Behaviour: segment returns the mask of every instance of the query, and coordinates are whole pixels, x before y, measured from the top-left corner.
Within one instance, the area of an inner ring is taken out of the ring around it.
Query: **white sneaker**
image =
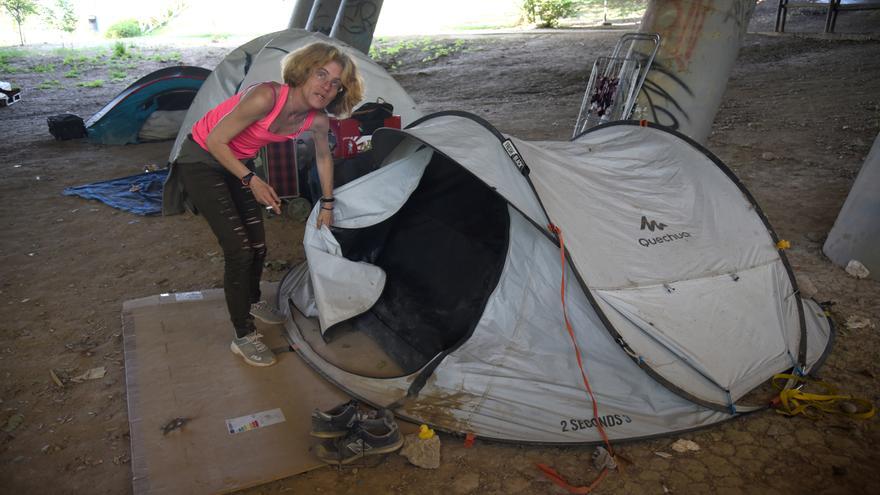
[[[243,357],[244,361],[248,364],[253,366],[264,367],[273,365],[277,361],[271,350],[261,341],[262,335],[256,332],[253,332],[241,338],[234,338],[230,346],[232,352]]]
[[[269,324],[282,324],[286,321],[285,317],[272,307],[265,301],[261,301],[252,304],[250,308],[250,314],[263,322]]]

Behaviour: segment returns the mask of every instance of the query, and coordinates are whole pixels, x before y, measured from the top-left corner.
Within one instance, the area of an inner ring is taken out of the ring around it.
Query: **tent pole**
[[[342,0],[341,2],[329,36],[332,38],[337,38],[337,34],[340,26],[344,17],[345,10],[348,2],[347,0]]]

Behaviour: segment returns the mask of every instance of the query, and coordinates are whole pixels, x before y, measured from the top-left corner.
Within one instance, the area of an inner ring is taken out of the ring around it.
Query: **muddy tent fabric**
[[[207,69],[191,66],[175,66],[160,69],[138,79],[115,97],[85,123],[89,140],[96,143],[118,145],[172,139],[177,136],[184,115],[203,83],[210,73]]]
[[[547,443],[588,443],[600,441],[596,422],[603,424],[611,440],[643,438],[707,426],[764,406],[748,402],[747,394],[777,373],[792,369],[805,374],[816,367],[830,347],[832,327],[817,303],[801,299],[784,253],[776,249],[777,237],[751,196],[722,163],[701,146],[674,131],[627,122],[596,127],[571,142],[528,142],[502,135],[488,123],[467,113],[431,114],[403,131],[380,129],[372,139],[381,169],[337,189],[334,228],[317,230],[310,217],[304,240],[307,261],[286,275],[279,292],[280,308],[317,319],[325,336],[344,321],[370,315],[425,358],[419,367],[399,376],[379,378],[351,372],[331,362],[306,340],[292,317],[286,323],[291,342],[308,363],[350,393],[378,406],[392,406],[400,416],[450,431],[509,441]],[[564,304],[599,408],[594,419],[565,322],[560,294],[563,273],[568,282]],[[560,239],[564,241],[565,263],[561,260]]]
[[[400,85],[380,66],[363,53],[339,41],[321,34],[298,29],[289,29],[260,36],[231,51],[217,66],[202,86],[188,110],[169,156],[169,163],[174,163],[178,157],[182,146],[194,123],[211,109],[237,92],[259,82],[270,81],[282,82],[280,62],[289,53],[316,41],[329,43],[339,47],[355,61],[365,84],[364,101],[376,101],[379,97],[391,103],[404,124],[412,122],[422,116],[412,99]],[[163,209],[164,215],[183,213],[183,204],[178,200],[181,196],[175,181],[169,179],[165,186]]]

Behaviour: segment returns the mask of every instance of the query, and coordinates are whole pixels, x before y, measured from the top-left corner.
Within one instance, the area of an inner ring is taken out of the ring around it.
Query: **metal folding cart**
[[[611,55],[598,57],[594,63],[572,135],[572,139],[590,128],[606,122],[626,119],[631,116],[639,93],[660,45],[660,35],[655,33],[625,33],[617,43]]]

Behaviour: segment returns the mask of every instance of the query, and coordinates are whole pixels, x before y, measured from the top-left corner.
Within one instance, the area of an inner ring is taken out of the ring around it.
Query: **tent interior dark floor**
[[[383,376],[396,376],[411,373],[419,369],[440,353],[454,348],[472,333],[501,274],[507,254],[509,219],[506,201],[462,167],[438,153],[434,154],[417,188],[399,211],[383,222],[363,229],[332,228],[346,259],[370,263],[382,268],[388,277],[380,298],[368,312],[326,330],[321,341],[307,335],[318,330],[302,330],[303,334],[319,354],[333,356],[332,362],[342,369],[363,374],[379,373]],[[360,355],[351,364],[338,353],[320,348],[344,347],[364,337],[369,338],[398,369],[369,370],[360,365]],[[314,328],[315,324],[296,321],[300,328]]]

